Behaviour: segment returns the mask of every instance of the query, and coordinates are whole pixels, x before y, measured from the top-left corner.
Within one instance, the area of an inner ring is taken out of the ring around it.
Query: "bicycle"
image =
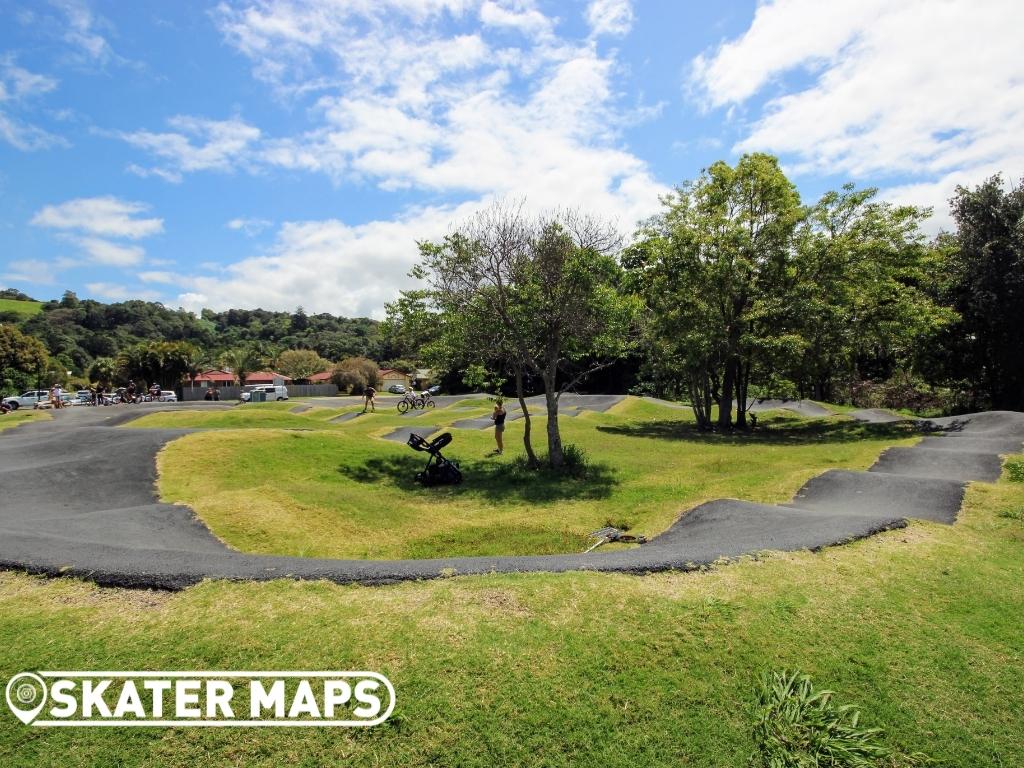
[[[420,408],[427,409],[434,408],[436,405],[429,391],[423,391],[418,399],[418,407]]]
[[[412,392],[407,392],[397,404],[398,413],[404,414],[409,411],[410,408],[417,408],[421,407],[419,400]]]

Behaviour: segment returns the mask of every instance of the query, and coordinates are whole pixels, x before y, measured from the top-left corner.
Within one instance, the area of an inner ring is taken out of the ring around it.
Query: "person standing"
[[[376,392],[375,388],[371,386],[367,386],[364,390],[364,396],[365,400],[364,405],[364,409],[362,413],[366,413],[368,407],[373,412],[375,412],[375,400]]]
[[[499,398],[495,404],[491,417],[495,425],[495,438],[497,447],[495,453],[499,455],[503,453],[503,435],[507,413],[503,406],[503,401]]]

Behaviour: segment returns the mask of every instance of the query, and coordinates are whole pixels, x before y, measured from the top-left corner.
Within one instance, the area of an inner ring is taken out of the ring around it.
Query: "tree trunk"
[[[719,403],[719,410],[718,427],[723,430],[730,430],[732,426],[732,420],[731,416],[736,376],[736,362],[734,357],[730,354],[727,358],[725,369],[722,380],[722,388]]]
[[[747,395],[749,383],[751,364],[739,364],[739,373],[737,383],[737,411],[736,426],[741,429],[747,429],[747,421],[746,417],[747,407]]]
[[[542,377],[545,387],[545,396],[547,415],[548,462],[551,467],[556,469],[562,467],[564,463],[564,457],[558,422],[558,406],[559,394],[556,389],[557,370],[552,365]]]
[[[531,421],[531,417],[525,400],[523,386],[523,372],[521,366],[515,366],[515,372],[516,394],[522,410],[524,419],[524,437],[523,435],[524,448],[528,458],[528,468],[536,468],[538,465],[538,461],[532,447],[531,438],[532,425]]]

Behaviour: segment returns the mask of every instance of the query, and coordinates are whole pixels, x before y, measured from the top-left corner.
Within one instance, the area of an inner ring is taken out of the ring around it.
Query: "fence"
[[[287,385],[289,397],[330,396],[338,395],[338,388],[333,384],[305,385],[294,385]],[[196,401],[204,399],[207,390],[205,386],[190,387],[186,386],[182,389],[183,401]],[[243,388],[236,386],[219,386],[220,400],[237,400]]]

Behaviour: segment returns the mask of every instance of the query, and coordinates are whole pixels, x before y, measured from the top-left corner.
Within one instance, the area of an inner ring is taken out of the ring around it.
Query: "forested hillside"
[[[353,356],[364,356],[379,360],[384,352],[378,322],[367,318],[348,319],[327,314],[307,315],[299,308],[295,313],[233,309],[220,313],[204,310],[201,316],[181,310],[170,309],[157,303],[136,300],[109,304],[79,298],[67,291],[60,300],[33,304],[30,296],[8,289],[0,292],[0,322],[16,326],[20,331],[41,341],[52,358],[76,376],[85,376],[93,362],[100,358],[111,358],[143,342],[188,342],[202,351],[212,364],[226,351],[243,346],[256,345],[271,353],[287,349],[310,349],[331,362]]]

